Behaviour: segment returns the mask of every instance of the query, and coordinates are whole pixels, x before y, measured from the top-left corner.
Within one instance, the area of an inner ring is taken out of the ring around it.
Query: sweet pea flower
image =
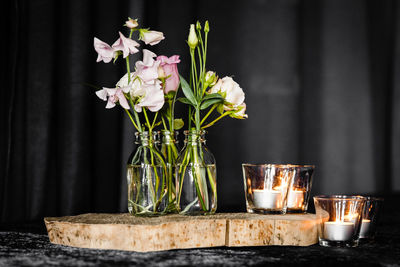
[[[108,109],[115,107],[115,106],[118,101],[120,105],[125,109],[130,109],[129,105],[126,98],[125,97],[124,93],[128,93],[130,89],[129,87],[117,88],[106,88],[104,86],[102,90],[96,91],[96,95],[101,99],[104,101],[107,101],[107,97],[108,97],[108,101],[106,107]]]
[[[225,77],[223,78],[218,80],[218,82],[211,88],[210,93],[218,93],[224,96],[225,100],[227,103],[224,107],[225,110],[232,110],[232,107],[235,108],[242,104],[244,102],[245,96],[243,91],[237,83],[230,77]]]
[[[137,19],[128,18],[128,20],[124,23],[126,23],[125,26],[129,27],[127,28],[133,29],[135,28],[139,25]]]
[[[128,73],[126,73],[118,82],[116,85],[116,87],[128,87],[130,88],[129,91],[131,98],[134,99],[143,96],[145,93],[145,91],[143,87],[142,86],[142,82],[140,78],[136,76],[136,73],[130,73],[131,79],[130,78],[130,83],[128,83]]]
[[[157,44],[165,38],[162,32],[156,31],[152,31],[145,30],[141,31],[141,41],[142,39],[145,43],[146,44],[155,45]]]
[[[169,77],[165,79],[164,93],[166,94],[171,91],[175,91],[178,89],[180,81],[179,75],[177,67],[177,64],[181,62],[178,55],[176,55],[169,57],[169,58],[165,56],[158,56],[156,61],[160,61],[160,65],[159,70],[161,67],[162,71],[162,74],[160,73],[162,76],[158,78],[162,78]]]
[[[115,52],[113,48],[106,43],[102,41],[95,37],[94,38],[94,48],[98,55],[96,62],[104,61],[104,63],[109,63],[115,56]]]
[[[146,49],[143,49],[143,61],[137,61],[135,65],[136,67],[136,74],[144,83],[149,84],[154,84],[155,80],[159,79],[158,78],[158,69],[160,62],[153,59],[156,57],[156,54]]]
[[[129,38],[126,38],[120,31],[119,33],[120,37],[112,46],[112,47],[114,50],[115,51],[122,51],[123,53],[123,58],[126,58],[129,54],[133,54],[138,52],[139,51],[136,47],[140,45],[135,41]]]
[[[164,94],[161,88],[161,86],[160,82],[154,82],[156,83],[152,85],[148,85],[144,84],[142,86],[144,89],[145,93],[144,97],[140,99],[139,103],[136,104],[134,108],[137,112],[141,112],[143,107],[147,107],[150,111],[155,112],[159,111],[163,106],[165,101],[164,98]]]

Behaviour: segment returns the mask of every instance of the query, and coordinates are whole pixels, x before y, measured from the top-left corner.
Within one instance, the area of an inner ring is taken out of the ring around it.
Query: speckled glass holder
[[[274,214],[285,214],[287,209],[287,199],[288,185],[290,184],[293,174],[294,168],[288,165],[272,164],[242,164],[246,204],[247,212],[251,213]]]
[[[362,220],[360,232],[360,238],[362,241],[366,240],[366,241],[374,239],[376,232],[377,223],[379,216],[381,210],[383,205],[383,198],[372,197],[370,196],[365,196],[366,199],[364,207],[362,216]]]
[[[318,196],[314,197],[315,206],[317,218],[319,219],[318,230],[319,243],[321,246],[334,247],[353,247],[358,246],[362,214],[365,202],[365,197],[360,196],[331,195],[333,196]]]

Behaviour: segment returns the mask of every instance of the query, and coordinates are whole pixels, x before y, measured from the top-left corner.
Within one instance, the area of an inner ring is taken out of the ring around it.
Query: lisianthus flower
[[[112,46],[112,47],[114,50],[115,51],[122,51],[123,55],[123,58],[126,58],[129,54],[133,54],[138,52],[139,51],[136,47],[140,46],[139,45],[137,42],[129,38],[126,38],[120,31],[119,33],[120,37]]]
[[[191,49],[195,49],[198,44],[198,40],[197,35],[195,29],[195,25],[191,23],[188,38],[188,44]]]
[[[156,54],[146,49],[143,49],[143,61],[137,61],[135,65],[136,67],[136,71],[135,73],[144,83],[149,84],[154,84],[155,80],[158,79],[158,69],[160,62],[153,59],[156,57]]]
[[[129,105],[126,98],[125,97],[124,93],[128,93],[130,89],[129,87],[117,88],[105,88],[104,86],[102,90],[96,91],[96,95],[101,99],[104,101],[108,101],[106,107],[108,109],[115,107],[115,106],[118,101],[120,105],[125,109],[130,109]]]
[[[108,63],[113,59],[115,55],[115,51],[114,50],[111,46],[95,37],[94,38],[94,48],[97,53],[98,53],[97,62],[104,61],[104,63]]]
[[[165,101],[164,98],[164,94],[161,88],[161,82],[154,82],[156,83],[152,85],[142,84],[142,88],[144,89],[145,93],[144,97],[140,99],[138,103],[134,107],[137,112],[141,112],[143,107],[147,107],[150,111],[155,112],[159,111],[163,106]]]
[[[246,104],[243,102],[242,104],[236,107],[237,112],[231,114],[230,117],[240,119],[244,119],[249,117],[247,116],[249,115],[245,114],[246,110]]]
[[[227,102],[228,103],[225,110],[232,110],[232,107],[237,107],[243,103],[245,98],[244,92],[243,91],[237,83],[230,77],[225,77],[223,78],[218,80],[218,82],[211,88],[210,93],[218,93],[225,97],[225,102]]]
[[[160,67],[162,71],[163,78],[167,77],[165,81],[164,92],[166,94],[171,91],[175,91],[178,89],[180,81],[177,65],[180,61],[178,54],[170,57],[169,58],[165,56],[158,56],[156,61],[160,61]]]
[[[145,42],[145,44],[155,45],[157,44],[165,38],[162,32],[157,31],[153,31],[143,30],[142,32],[141,30],[141,34],[140,38]]]

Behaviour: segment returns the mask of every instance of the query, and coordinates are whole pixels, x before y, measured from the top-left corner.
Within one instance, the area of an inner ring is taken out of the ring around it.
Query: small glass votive
[[[333,196],[318,196],[314,197],[315,208],[317,217],[320,221],[318,225],[318,231],[319,243],[321,246],[334,247],[354,247],[358,245],[359,241],[359,236],[361,225],[361,219],[365,201],[365,197],[359,196],[331,195]]]
[[[242,164],[247,212],[252,213],[275,214],[286,214],[286,208],[288,185],[293,172],[294,168],[288,165],[272,164]]]
[[[374,239],[376,231],[378,217],[383,205],[383,198],[371,197],[369,196],[364,198],[366,199],[362,215],[362,219],[360,231],[360,239],[365,240],[370,240]]]
[[[292,171],[293,176],[289,185],[289,189],[287,199],[287,213],[305,213],[307,210],[311,189],[312,183],[312,179],[314,171],[315,166],[311,165],[291,165],[294,169],[293,173]]]

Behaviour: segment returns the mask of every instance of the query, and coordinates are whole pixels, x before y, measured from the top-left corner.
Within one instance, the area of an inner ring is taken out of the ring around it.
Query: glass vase
[[[155,216],[164,214],[166,212],[168,205],[167,187],[168,185],[166,175],[166,166],[162,155],[156,145],[155,136],[151,135],[147,132],[138,133],[135,133],[136,139],[136,148],[132,153],[129,158],[127,166],[128,202],[128,209],[131,214],[139,216]]]
[[[201,215],[214,214],[217,207],[217,195],[216,172],[216,162],[213,155],[206,146],[205,131],[190,130],[192,131],[184,131],[185,136],[184,147],[179,155],[176,166],[176,191],[177,195],[176,204],[177,209],[181,214],[192,215]]]
[[[165,160],[167,172],[166,174],[167,178],[168,201],[169,205],[167,209],[167,213],[173,213],[177,212],[176,205],[176,197],[175,174],[175,167],[179,153],[179,149],[178,144],[177,137],[179,133],[178,131],[173,132],[166,130],[161,130],[161,141],[160,150]]]

